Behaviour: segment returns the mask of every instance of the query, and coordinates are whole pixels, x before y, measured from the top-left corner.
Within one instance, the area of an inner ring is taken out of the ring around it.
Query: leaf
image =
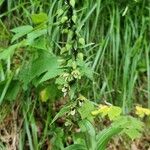
[[[33,43],[35,39],[36,39],[42,36],[42,35],[46,35],[47,33],[47,29],[38,29],[32,32],[27,35],[27,43],[32,46]]]
[[[0,96],[0,106],[3,101],[5,97],[11,82],[13,78],[13,73],[11,71],[6,82]]]
[[[12,32],[17,33],[21,33],[19,32],[25,33],[33,30],[33,27],[29,25],[23,25],[25,26],[21,26],[11,29]]]
[[[42,36],[40,37],[39,38],[34,40],[30,46],[34,48],[43,50],[47,50],[47,46],[45,45],[47,45],[45,37]],[[33,40],[33,39],[32,38],[32,40]]]
[[[72,106],[66,106],[62,108],[56,115],[52,121],[51,124],[55,122],[58,118],[63,116],[64,115],[68,112],[70,111],[71,107]]]
[[[27,26],[22,26],[15,28],[11,30],[12,32],[16,33],[12,38],[11,42],[15,42],[13,41],[17,40],[27,34],[33,30],[33,27],[29,25],[25,25]]]
[[[32,21],[34,24],[38,24],[48,21],[48,17],[46,13],[42,12],[41,12],[37,14],[32,14],[31,17]]]
[[[87,145],[85,145],[89,148],[87,149],[92,149],[92,150],[96,148],[96,136],[95,129],[91,122],[86,119],[85,119],[81,121],[80,120],[79,124],[81,131],[84,132],[85,136],[86,134],[86,141]]]
[[[7,98],[5,99],[11,100],[9,101],[15,100],[20,90],[20,85],[19,81],[15,80],[13,80],[10,84],[5,97]]]
[[[79,125],[80,127],[82,132],[88,132],[89,135],[95,137],[95,130],[92,124],[86,119],[85,119],[81,121],[80,120]]]
[[[100,105],[100,108],[97,110],[90,112],[93,114],[91,115],[95,115],[94,116],[99,114],[103,117],[105,117],[107,114],[110,120],[114,120],[121,115],[122,111],[122,109],[120,107],[114,106]]]
[[[127,137],[130,137],[133,141],[136,137],[137,138],[141,136],[141,134],[138,130],[133,128],[128,128],[130,129],[126,129],[122,132],[127,133],[125,134],[129,136]]]
[[[129,136],[132,140],[139,137],[140,136],[142,131],[143,131],[143,123],[139,120],[130,116],[120,116],[122,117],[118,117],[112,124],[112,127],[116,127],[124,129],[122,130],[122,134],[125,134]]]
[[[65,148],[63,149],[65,150],[87,150],[87,149],[84,145],[78,144],[74,144],[69,146]]]
[[[80,113],[82,119],[88,118],[86,119],[91,120],[93,119],[93,117],[91,113],[94,109],[94,107],[93,103],[88,100],[86,100],[84,101],[82,106],[78,108],[78,112]]]
[[[2,49],[4,50],[0,52],[0,60],[3,60],[1,59],[5,60],[12,56],[16,48],[20,46],[19,44],[15,44],[5,49]]]
[[[108,116],[110,120],[114,120],[119,116],[121,115],[122,111],[122,109],[120,107],[112,106],[109,111],[108,114]]]
[[[97,146],[96,150],[105,150],[109,141],[112,137],[116,135],[122,131],[122,128],[114,127],[110,127],[108,128],[107,128],[103,130],[98,134],[96,138],[97,140]]]
[[[35,78],[39,77],[40,75],[42,79],[40,81],[36,81],[40,83],[45,81],[58,75],[59,73],[59,65],[57,59],[57,57],[53,55],[46,51],[42,51],[40,52],[39,53],[39,57],[37,59],[33,60],[27,64],[26,65],[26,69],[24,65],[22,69],[20,72],[20,80],[22,80],[24,84],[24,88],[26,89],[28,84]],[[53,74],[48,74],[45,76],[44,76],[46,72],[50,72]]]
[[[0,0],[0,6],[3,4],[4,0]]]
[[[62,69],[56,68],[55,64],[52,68],[51,66],[51,69],[47,72],[45,74],[41,79],[39,83],[41,83],[48,80],[53,78],[61,74],[63,71]]]
[[[78,58],[77,60],[77,64],[80,68],[81,75],[82,74],[86,76],[86,77],[92,80],[93,78],[93,71],[89,66],[88,68],[88,64],[87,64],[83,61]]]

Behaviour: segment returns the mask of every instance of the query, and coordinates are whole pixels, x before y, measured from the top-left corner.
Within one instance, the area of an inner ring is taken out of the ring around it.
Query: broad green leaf
[[[87,131],[89,135],[95,137],[95,130],[92,124],[86,119],[85,119],[81,121],[80,120],[79,125],[80,127],[82,132],[86,132]]]
[[[42,36],[34,40],[30,46],[34,48],[43,50],[47,50],[47,47],[46,38]],[[33,39],[32,38],[32,40],[33,40]]]
[[[78,144],[74,144],[69,146],[65,148],[63,149],[65,150],[88,150],[84,145]]]
[[[22,80],[24,84],[24,86],[25,90],[29,82],[31,82],[33,79],[42,75],[44,76],[46,74],[44,73],[50,72],[54,72],[51,74],[47,74],[46,77],[45,76],[41,81],[37,81],[39,82],[44,81],[53,77],[57,76],[59,72],[58,73],[59,65],[57,59],[57,57],[53,55],[46,51],[43,51],[39,52],[39,57],[36,59],[32,61],[28,64],[27,63],[25,67],[24,65],[20,73],[20,80]]]
[[[34,24],[38,24],[48,21],[48,17],[46,13],[42,12],[41,12],[37,14],[32,14],[31,17],[32,21]]]
[[[41,83],[48,80],[53,78],[59,75],[63,72],[63,70],[58,68],[59,67],[55,65],[53,66],[52,66],[50,70],[47,72],[45,74],[41,79],[39,83]],[[57,67],[57,68],[56,69],[56,67]]]
[[[36,30],[35,30],[27,35],[27,43],[32,46],[34,40],[37,39],[37,38],[43,36],[41,35],[46,35],[47,33],[47,29],[38,29]]]
[[[33,30],[33,27],[28,25],[26,26],[22,26],[15,28],[11,30],[12,32],[16,33],[12,38],[11,42],[13,42],[18,39],[24,36],[25,35],[26,35]]]

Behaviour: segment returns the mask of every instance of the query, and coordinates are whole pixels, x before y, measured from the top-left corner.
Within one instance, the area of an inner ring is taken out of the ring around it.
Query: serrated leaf
[[[114,106],[100,105],[100,108],[97,110],[91,112],[93,116],[94,115],[98,115],[99,114],[103,117],[105,117],[107,114],[110,120],[114,120],[120,116],[122,112],[122,109],[119,107]]]
[[[78,59],[77,62],[78,66],[79,64],[81,74],[86,76],[88,78],[92,80],[93,78],[93,71],[88,65],[88,64],[83,61]]]
[[[41,12],[37,14],[32,14],[31,17],[32,21],[34,24],[38,24],[48,21],[48,17],[46,13],[42,12]]]
[[[123,130],[124,133],[133,140],[136,138],[139,138],[141,135],[141,133],[137,130],[133,128],[131,128]]]
[[[112,106],[109,111],[108,114],[108,116],[110,120],[114,120],[119,116],[121,115],[122,111],[120,107]]]

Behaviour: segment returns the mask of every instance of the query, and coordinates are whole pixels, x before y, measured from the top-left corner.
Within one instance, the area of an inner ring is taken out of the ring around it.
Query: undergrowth
[[[150,30],[150,2],[143,0],[128,0],[124,1],[106,0],[88,0],[84,1],[66,0],[52,0],[48,1],[32,0],[25,1],[21,0],[1,0],[0,5],[0,95],[0,149],[29,149],[34,150],[38,149],[71,150],[75,149],[84,150],[105,150],[112,138],[119,137],[128,138],[132,140],[141,137],[145,127],[149,125],[150,105],[150,46],[149,42]]]

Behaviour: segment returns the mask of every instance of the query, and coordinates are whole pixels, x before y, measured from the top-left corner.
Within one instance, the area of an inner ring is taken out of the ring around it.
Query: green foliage
[[[18,124],[22,121],[19,137],[19,146],[15,149],[45,149],[45,147],[56,150],[64,149],[69,150],[73,149],[84,150],[105,150],[109,141],[115,136],[125,135],[132,139],[139,138],[143,129],[143,124],[137,119],[128,115],[124,115],[132,111],[135,103],[150,107],[150,64],[149,57],[150,51],[149,36],[150,20],[149,22],[150,4],[145,1],[137,0],[127,1],[103,0],[87,1],[64,0],[38,1],[34,0],[30,1],[16,0],[8,1],[0,0],[0,9],[2,10],[0,16],[0,28],[2,31],[0,37],[0,102],[1,108],[7,102],[12,103],[18,112]],[[139,108],[136,114],[141,117],[141,120],[149,115],[149,109],[144,108]],[[0,123],[5,119],[10,109],[6,107],[0,111]],[[106,119],[113,123],[106,127],[101,124],[103,119]],[[108,105],[101,105],[96,111],[94,107],[106,100]],[[0,143],[0,149],[4,148],[6,144]],[[97,127],[102,126],[103,130],[99,131]],[[109,106],[110,103],[114,105]]]
[[[121,116],[123,117],[120,117],[113,122],[111,126],[103,130],[96,134],[94,126],[87,120],[82,120],[79,124],[81,128],[81,130],[85,135],[86,138],[84,138],[86,144],[83,146],[84,145],[79,145],[85,148],[83,149],[93,150],[97,150],[102,149],[100,150],[105,150],[111,138],[119,134],[125,134],[129,136],[132,140],[140,136],[141,136],[141,132],[143,131],[143,123],[132,117],[125,116]],[[78,148],[78,145],[76,144],[69,146],[68,149],[72,147],[77,148]],[[134,127],[133,124],[136,124]],[[131,125],[132,123],[132,127]]]
[[[98,110],[92,111],[92,115],[94,115],[94,116],[99,114],[103,117],[108,116],[110,120],[114,120],[121,115],[122,111],[123,110],[119,107],[110,105],[111,106],[101,105],[100,104],[100,108]]]
[[[61,69],[60,71],[58,61],[56,56],[54,56],[48,52],[43,50],[38,52],[38,58],[31,60],[29,63],[22,67],[22,71],[20,73],[20,80],[23,81],[25,89],[26,88],[27,88],[28,83],[29,83],[34,79],[39,77],[40,76],[41,76],[39,80],[40,83],[48,80],[55,77],[61,73]],[[28,66],[30,67],[27,67]]]
[[[81,107],[78,108],[78,112],[80,113],[82,119],[86,119],[91,120],[93,119],[91,112],[94,110],[94,106],[93,103],[87,100],[85,100],[81,106]]]

